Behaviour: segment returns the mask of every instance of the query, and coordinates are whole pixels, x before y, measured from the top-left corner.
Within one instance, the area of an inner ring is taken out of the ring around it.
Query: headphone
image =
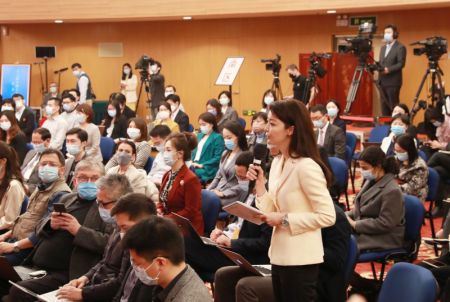
[[[393,39],[397,39],[399,35],[399,33],[396,26],[392,24],[389,24],[385,26],[385,29],[390,28],[393,30]]]

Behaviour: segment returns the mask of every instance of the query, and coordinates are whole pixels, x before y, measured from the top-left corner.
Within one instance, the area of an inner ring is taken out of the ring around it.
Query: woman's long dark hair
[[[367,163],[374,167],[379,167],[383,169],[385,173],[390,173],[396,175],[399,173],[399,166],[397,160],[392,156],[387,157],[380,147],[376,146],[371,146],[364,149],[360,156],[359,160]]]
[[[402,135],[401,135],[395,139],[395,143],[397,144],[408,153],[408,164],[410,165],[415,162],[418,157],[418,153],[414,137],[408,134],[404,134]]]
[[[232,133],[236,136],[238,141],[237,144],[241,151],[246,151],[248,150],[248,146],[246,138],[245,131],[239,122],[233,121],[227,121],[224,125],[223,129],[226,129]],[[228,150],[222,157],[222,161],[223,161],[230,155],[232,151]]]
[[[116,114],[114,122],[114,124],[117,124],[121,116],[121,112],[120,103],[119,101],[115,99],[111,99],[108,104],[107,108],[106,107],[105,123],[105,127],[108,128],[111,124],[113,118],[108,114],[107,109],[109,105],[110,103],[116,110]]]
[[[4,142],[0,140],[0,159],[6,159],[5,175],[0,185],[0,200],[2,199],[9,186],[12,179],[16,179],[18,181],[23,185],[23,179],[20,168],[19,164],[18,157],[14,149]]]
[[[128,78],[126,77],[131,78],[133,74],[132,71],[131,65],[129,63],[125,63],[124,65],[123,63],[122,70],[122,80],[126,80]],[[128,67],[130,70],[130,71],[129,75],[126,75],[123,71],[124,67]]]
[[[285,125],[285,128],[293,127],[293,133],[289,148],[289,156],[293,158],[309,157],[317,163],[321,167],[327,182],[328,187],[332,185],[332,174],[320,157],[312,122],[309,113],[304,104],[291,98],[290,100],[274,102],[270,107],[272,114],[282,121]]]
[[[18,124],[17,120],[13,111],[4,111],[0,113],[0,117],[5,116],[6,116],[9,121],[10,121],[11,125],[10,129],[8,131],[10,136],[10,140],[11,140],[15,137],[20,134],[23,134]],[[7,136],[8,133],[2,129],[0,129],[0,140],[1,140],[6,142]]]

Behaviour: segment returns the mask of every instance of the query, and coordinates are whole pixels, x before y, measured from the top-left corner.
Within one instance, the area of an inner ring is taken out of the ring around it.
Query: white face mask
[[[19,109],[23,107],[23,101],[21,100],[17,100],[16,102],[15,100],[16,109]]]
[[[77,77],[81,74],[81,71],[79,70],[74,70],[73,73],[74,76]]]
[[[124,74],[129,75],[131,70],[128,68],[124,68],[123,70]]]
[[[179,108],[175,105],[171,105],[171,111],[174,112]]]
[[[229,101],[228,97],[221,97],[219,101],[222,106],[227,106],[229,104],[230,100]]]
[[[134,140],[138,139],[141,135],[141,133],[140,129],[136,128],[127,128],[127,133],[130,139]]]
[[[52,93],[56,93],[57,91],[57,87],[53,87],[55,86],[51,87],[50,86],[49,91]]]
[[[0,128],[5,131],[8,131],[11,127],[11,122],[7,121],[5,122],[0,122]]]
[[[170,113],[167,111],[162,111],[158,112],[156,119],[166,120],[167,119],[170,117]]]

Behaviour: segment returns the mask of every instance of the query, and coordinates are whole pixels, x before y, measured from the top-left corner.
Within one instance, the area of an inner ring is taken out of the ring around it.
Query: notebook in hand
[[[239,201],[237,201],[223,207],[224,208],[222,209],[231,214],[244,219],[258,225],[260,225],[265,222],[263,222],[260,217],[264,214],[264,213],[258,209],[255,208],[250,205],[248,205]]]

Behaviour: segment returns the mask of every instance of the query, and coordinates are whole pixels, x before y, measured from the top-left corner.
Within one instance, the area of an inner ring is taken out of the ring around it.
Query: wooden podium
[[[328,71],[323,79],[316,77],[316,82],[319,88],[319,92],[314,101],[315,104],[325,104],[329,99],[333,99],[337,100],[341,108],[340,114],[343,114],[346,105],[346,101],[353,77],[354,72],[359,59],[350,53],[332,53],[331,59],[321,59],[321,65]],[[350,115],[359,115],[372,116],[373,108],[373,83],[372,76],[364,71],[357,93],[355,100],[350,111]],[[310,67],[309,58],[310,54],[299,54],[299,61],[300,71],[304,76],[308,76],[308,71]]]

